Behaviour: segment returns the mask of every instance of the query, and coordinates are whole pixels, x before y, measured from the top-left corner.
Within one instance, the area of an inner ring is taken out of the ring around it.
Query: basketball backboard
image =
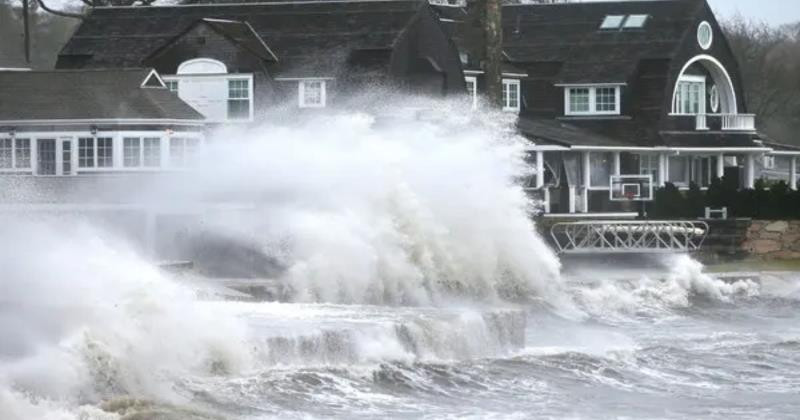
[[[610,201],[653,201],[653,194],[652,175],[612,175],[611,180]]]

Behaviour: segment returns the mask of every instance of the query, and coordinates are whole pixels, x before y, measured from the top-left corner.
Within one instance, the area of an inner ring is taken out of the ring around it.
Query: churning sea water
[[[705,275],[701,265],[685,256],[671,257],[656,267],[634,271],[602,264],[567,271],[535,232],[529,217],[531,205],[516,181],[525,176],[524,144],[489,122],[446,112],[447,119],[379,121],[367,114],[329,115],[312,122],[269,124],[249,132],[221,132],[190,181],[161,182],[152,187],[156,205],[231,197],[257,203],[249,213],[207,215],[202,227],[268,256],[272,278],[283,290],[276,302],[229,301],[204,284],[215,280],[162,272],[119,238],[88,221],[20,217],[3,224],[0,239],[0,413],[2,419],[158,419],[475,418],[664,419],[797,418],[800,401],[800,278],[787,275],[758,284],[748,281],[726,283]],[[234,262],[210,259],[217,269]],[[237,148],[224,143],[235,137]]]

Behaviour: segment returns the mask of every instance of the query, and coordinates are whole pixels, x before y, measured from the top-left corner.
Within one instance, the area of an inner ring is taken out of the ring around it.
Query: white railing
[[[709,231],[708,223],[696,221],[594,221],[592,222],[558,223],[551,228],[551,235],[559,254],[609,253],[678,253],[699,251]]]
[[[696,130],[708,130],[707,119],[707,115],[705,114],[697,114],[696,117]]]
[[[755,131],[755,114],[721,114],[722,122],[722,130],[749,131]]]

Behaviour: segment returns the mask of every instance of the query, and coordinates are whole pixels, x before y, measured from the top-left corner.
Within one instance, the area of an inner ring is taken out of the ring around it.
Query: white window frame
[[[327,101],[327,83],[326,79],[317,79],[311,78],[298,81],[298,103],[300,108],[322,108],[326,107]],[[310,103],[306,102],[306,83],[320,83],[320,103]]]
[[[704,21],[699,24],[697,31],[697,37],[698,45],[704,50],[710,49],[713,44],[714,38],[714,33],[713,28],[708,21]],[[702,38],[703,31],[707,28],[709,37],[706,43]]]
[[[226,119],[229,121],[252,121],[253,117],[253,93],[252,78],[244,77],[228,77],[226,81],[226,89],[227,93],[226,104]],[[248,108],[247,116],[243,118],[231,118],[230,113],[231,113],[230,108],[231,101],[242,102],[247,102]],[[243,82],[247,83],[246,97],[236,98],[231,97],[231,82]]]
[[[706,85],[707,81],[705,76],[691,75],[682,75],[678,80],[673,104],[672,115],[705,115],[707,107],[706,104]],[[694,84],[699,86],[699,96],[698,113],[694,113],[689,110],[683,109],[683,99],[682,86],[685,84],[693,85]]]
[[[471,109],[477,109],[478,100],[477,83],[477,77],[473,76],[465,76],[465,83],[467,87],[467,90],[470,95],[471,105]],[[471,93],[470,92],[470,85],[472,86]]]
[[[11,153],[10,167],[4,168],[0,167],[0,172],[8,173],[13,172],[32,172],[34,164],[33,161],[34,155],[33,151],[35,142],[34,138],[24,135],[19,136],[1,137],[0,140],[9,140],[11,143],[10,153]],[[17,158],[18,144],[16,143],[20,140],[28,140],[28,167],[18,167]]]
[[[170,136],[165,147],[163,140],[162,143],[162,148],[166,147],[167,162],[162,162],[162,167],[168,167],[174,169],[185,169],[191,167],[198,151],[204,146],[204,140],[202,136],[193,135],[192,133],[175,133]],[[181,162],[176,162],[176,156],[173,156],[173,150],[177,144],[177,139],[182,141],[181,150],[182,148]],[[186,140],[192,140],[196,142],[195,150],[193,154],[186,154]],[[162,153],[162,160],[164,155]]]
[[[503,105],[502,110],[506,112],[519,112],[521,108],[521,87],[519,79],[506,79],[502,79]],[[512,88],[516,90],[516,103],[511,103],[511,92]]]
[[[148,171],[159,170],[164,167],[164,149],[165,137],[157,132],[144,132],[138,133],[124,132],[120,135],[122,144],[121,158],[122,160],[121,169],[127,171]],[[125,152],[125,143],[126,139],[136,139],[138,147],[138,165],[134,166],[130,166],[126,165]],[[158,139],[158,165],[147,164],[145,149],[145,139]]]
[[[99,135],[80,135],[75,139],[77,148],[78,164],[75,170],[78,172],[87,171],[107,171],[115,169],[120,164],[119,159],[120,154],[116,151],[118,147],[123,147],[117,135],[104,133]],[[111,165],[107,166],[99,166],[100,160],[98,142],[99,139],[111,139],[111,153],[110,157],[111,161]],[[91,139],[91,156],[92,166],[81,166],[80,141],[82,139]]]
[[[566,116],[606,116],[621,115],[621,85],[571,85],[564,88],[564,112]],[[615,89],[615,111],[597,111],[597,89]],[[577,89],[589,89],[589,111],[585,112],[581,111],[571,111],[571,91]]]
[[[655,154],[639,154],[639,169],[638,171],[640,175],[651,175],[654,179],[658,179],[660,172],[660,159],[659,155]]]
[[[228,73],[221,74],[211,73],[208,74],[199,73],[195,74],[186,74],[168,75],[160,76],[169,89],[168,83],[177,82],[177,91],[172,91],[191,106],[192,104],[185,97],[181,95],[181,89],[191,83],[183,83],[184,80],[203,79],[216,79],[224,82],[224,97],[212,98],[216,101],[224,101],[225,105],[224,117],[220,118],[207,117],[206,122],[211,123],[243,123],[252,122],[254,118],[254,79],[253,74],[243,73],[228,74]],[[246,118],[228,119],[228,104],[230,92],[228,83],[232,80],[247,80],[248,86],[249,116]],[[206,59],[197,59],[201,61]],[[198,110],[202,115],[202,112]]]

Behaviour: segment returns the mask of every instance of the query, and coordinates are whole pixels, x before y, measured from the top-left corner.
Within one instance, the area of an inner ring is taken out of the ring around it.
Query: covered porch
[[[548,215],[561,215],[570,216],[600,214],[612,216],[638,215],[645,209],[646,203],[638,202],[615,201],[611,199],[612,177],[622,175],[643,175],[651,177],[653,188],[662,188],[669,182],[682,190],[688,190],[693,183],[701,189],[708,189],[713,179],[735,179],[741,189],[753,189],[757,179],[765,179],[771,173],[779,174],[792,190],[798,189],[798,162],[800,152],[776,152],[768,147],[748,148],[671,148],[599,147],[577,146],[570,147],[548,146],[534,146],[530,152],[530,161],[537,171],[526,187],[530,194],[541,200],[543,214]]]

